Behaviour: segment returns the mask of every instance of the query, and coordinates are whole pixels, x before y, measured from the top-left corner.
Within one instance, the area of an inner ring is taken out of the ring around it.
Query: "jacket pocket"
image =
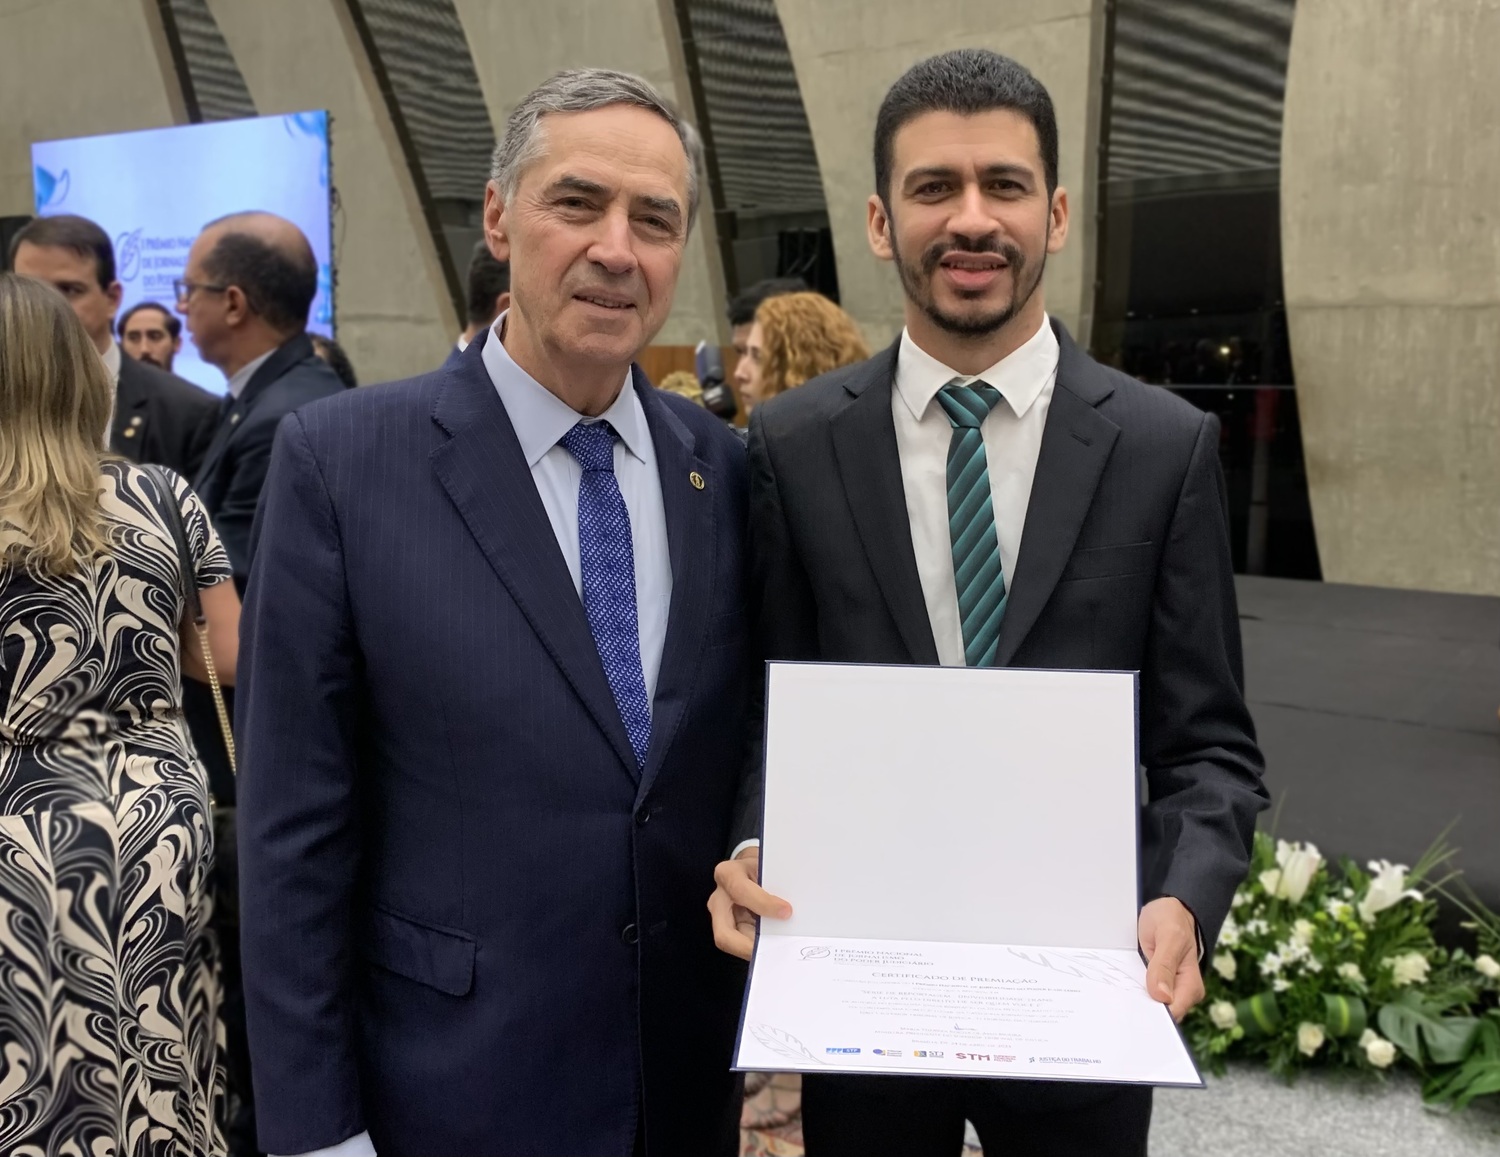
[[[433,927],[383,909],[376,908],[371,911],[363,946],[363,957],[371,963],[408,979],[453,996],[465,996],[472,988],[476,941],[469,933]]]
[[[1151,572],[1156,564],[1157,549],[1154,543],[1148,541],[1139,543],[1091,548],[1074,551],[1059,581],[1124,577]]]

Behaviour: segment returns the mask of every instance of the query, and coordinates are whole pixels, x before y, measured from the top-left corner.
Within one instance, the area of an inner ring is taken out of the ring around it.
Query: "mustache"
[[[976,240],[960,237],[955,237],[934,244],[924,252],[921,263],[924,274],[930,275],[935,272],[943,259],[953,253],[984,254],[999,256],[1011,267],[1018,270],[1025,265],[1024,255],[1018,246],[998,238],[984,238]]]

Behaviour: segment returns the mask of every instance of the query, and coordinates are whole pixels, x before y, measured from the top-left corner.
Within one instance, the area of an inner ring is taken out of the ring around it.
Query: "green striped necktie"
[[[965,385],[963,379],[955,379],[941,389],[937,397],[953,428],[947,459],[947,495],[955,581],[966,662],[971,667],[995,666],[1000,626],[1005,610],[1007,591],[998,544],[992,494],[981,424],[1002,396],[995,388],[979,380]]]

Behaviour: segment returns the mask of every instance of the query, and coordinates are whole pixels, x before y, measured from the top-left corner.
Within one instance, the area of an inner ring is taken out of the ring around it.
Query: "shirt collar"
[[[118,384],[121,368],[122,353],[118,344],[112,340],[106,351],[100,355],[104,365],[111,378],[112,383]]]
[[[496,320],[481,352],[483,363],[507,411],[530,469],[579,422],[608,421],[629,453],[644,463],[649,437],[644,411],[627,369],[623,387],[610,407],[596,419],[587,417],[574,410],[520,367],[505,349],[502,338],[506,313]]]
[[[240,397],[257,370],[277,351],[275,347],[245,365],[228,379],[228,391],[236,400]]]
[[[967,383],[980,379],[995,388],[1018,418],[1024,416],[1052,379],[1058,364],[1060,347],[1048,319],[1045,314],[1037,332],[1018,348],[982,373],[974,377],[959,374],[920,348],[910,336],[909,330],[903,330],[899,349],[895,384],[898,393],[914,417],[920,421],[940,390],[957,377]]]

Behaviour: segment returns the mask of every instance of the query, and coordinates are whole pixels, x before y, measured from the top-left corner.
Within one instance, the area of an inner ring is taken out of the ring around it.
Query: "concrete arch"
[[[1500,90],[1478,79],[1490,75],[1500,54],[1500,0],[1439,0],[1416,6],[1400,0],[1298,0],[1284,107],[1281,189],[1285,289],[1311,500],[1324,576],[1331,581],[1500,595],[1500,199],[1500,157],[1492,127],[1500,121]]]

